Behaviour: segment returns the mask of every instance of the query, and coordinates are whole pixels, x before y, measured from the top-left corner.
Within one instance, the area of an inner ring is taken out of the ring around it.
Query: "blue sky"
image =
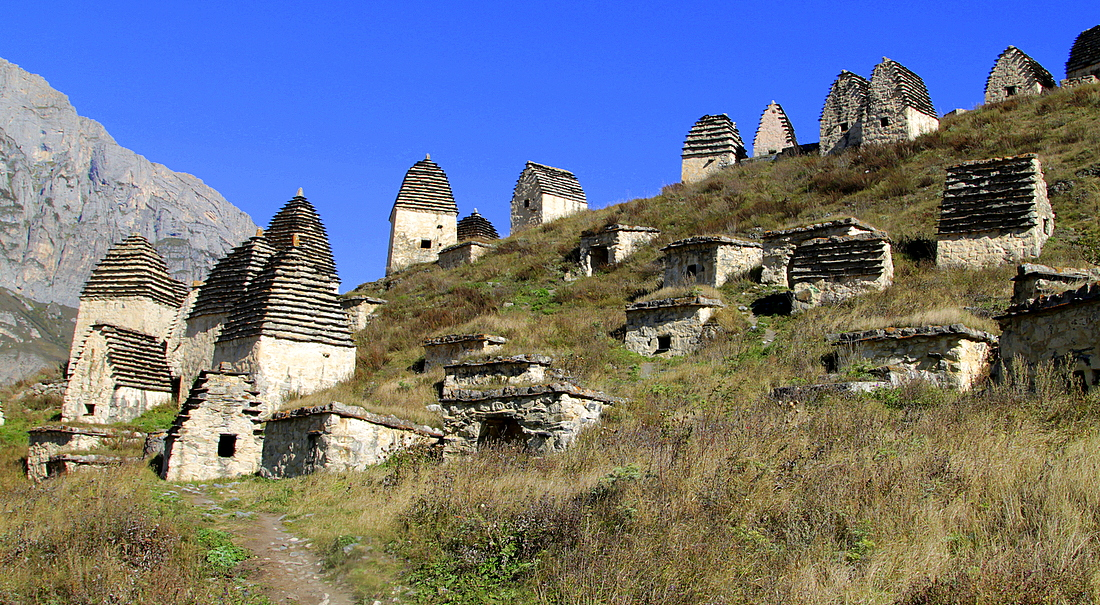
[[[940,113],[981,103],[985,78],[997,55],[1009,44],[1022,48],[1061,80],[1069,49],[1077,33],[1100,23],[1097,2],[692,2],[329,2],[64,2],[38,0],[5,10],[0,56],[40,75],[68,96],[81,114],[102,122],[120,144],[170,168],[198,176],[263,225],[300,186],[320,211],[331,238],[345,290],[384,274],[390,210],[405,170],[427,153],[448,173],[462,217],[475,207],[505,233],[512,188],[527,159],[575,171],[595,208],[659,193],[661,186],[679,181],[679,150],[688,128],[704,113],[729,113],[749,144],[764,106],[774,99],[785,107],[801,143],[817,141],[817,118],[831,82],[842,68],[867,76],[884,55],[922,75]]]

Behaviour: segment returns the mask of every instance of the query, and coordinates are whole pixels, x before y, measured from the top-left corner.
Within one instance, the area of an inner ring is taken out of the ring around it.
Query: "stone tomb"
[[[466,264],[471,264],[484,255],[495,248],[494,244],[490,244],[477,240],[467,240],[451,246],[446,247],[439,252],[438,263],[441,268],[446,270],[453,269]]]
[[[391,416],[378,416],[358,407],[335,402],[324,405],[277,412],[267,422],[264,434],[263,451],[260,474],[269,478],[288,478],[326,470],[335,472],[364,470],[368,466],[381,463],[400,450],[416,447],[429,447],[439,444],[443,436],[441,431],[429,427],[416,425]]]
[[[778,285],[786,287],[792,287],[789,271],[790,261],[799,245],[808,240],[841,236],[847,236],[863,233],[877,233],[878,229],[853,218],[844,218],[827,222],[780,230],[764,232],[762,247],[762,264],[761,283],[768,285]]]
[[[371,317],[380,306],[387,304],[387,300],[364,295],[349,294],[344,296],[339,299],[340,305],[348,316],[350,330],[353,334],[365,328],[370,321]]]
[[[30,429],[26,468],[27,476],[31,481],[38,482],[58,475],[85,469],[116,466],[124,462],[125,458],[104,452],[128,446],[137,447],[145,435],[139,433],[107,428],[60,426],[45,426]]]
[[[753,144],[753,157],[773,156],[789,149],[797,148],[798,145],[792,124],[781,106],[773,100],[766,108],[761,117]]]
[[[829,335],[828,339],[837,347],[840,367],[858,363],[875,365],[884,376],[894,386],[916,379],[967,391],[987,375],[998,340],[996,336],[958,324],[944,326],[927,326],[903,328],[889,328]]]
[[[985,103],[995,103],[1019,96],[1034,96],[1055,88],[1056,84],[1053,76],[1034,59],[1014,46],[1009,46],[998,58],[987,79],[985,90]]]
[[[475,208],[471,214],[458,221],[457,228],[457,237],[459,242],[471,240],[478,240],[484,242],[488,242],[498,240],[499,236],[497,231],[490,221],[479,214],[478,210]]]
[[[514,234],[528,228],[550,222],[588,209],[586,195],[577,178],[572,172],[528,161],[517,180],[511,202],[511,233]]]
[[[857,74],[844,70],[837,76],[831,87],[820,116],[820,141],[819,152],[823,155],[835,153],[850,147],[858,147],[863,141],[862,122],[868,98],[869,82]]]
[[[626,307],[625,345],[628,350],[647,356],[676,356],[688,354],[698,349],[704,339],[707,323],[716,309],[725,307],[721,301],[700,296],[695,296],[634,303]]]
[[[690,183],[702,180],[726,167],[730,166],[747,157],[745,147],[735,123],[725,114],[704,115],[691,128],[685,140],[682,150],[682,183]]]
[[[507,341],[504,337],[486,334],[467,334],[463,335],[448,335],[428,339],[423,342],[425,353],[424,371],[428,371],[435,367],[452,364],[467,356],[482,354],[491,354],[500,350]]]
[[[391,226],[386,274],[390,275],[417,263],[436,262],[441,250],[457,242],[457,219],[458,211],[448,179],[443,170],[427,156],[424,160],[417,161],[406,173],[390,215]]]
[[[580,267],[584,275],[592,276],[595,271],[621,263],[637,249],[649,243],[661,233],[657,228],[617,224],[613,224],[596,231],[582,233],[580,243]]]
[[[1080,33],[1075,40],[1071,48],[1068,60],[1065,65],[1067,79],[1072,80],[1079,79],[1084,80],[1090,77],[1100,78],[1100,24]]]
[[[1100,334],[1095,327],[1100,324],[1100,284],[1092,283],[1077,289],[1011,306],[997,320],[1001,326],[1000,355],[1003,377],[1015,371],[1029,372],[1036,364],[1052,362],[1067,368],[1077,376],[1085,388],[1091,389],[1100,384]]]
[[[675,241],[661,249],[664,253],[664,287],[703,285],[718,288],[731,279],[745,275],[761,265],[762,251],[760,243],[719,236],[698,236]]]
[[[882,291],[891,285],[894,270],[890,242],[883,232],[872,232],[816,238],[803,241],[795,248],[788,266],[789,287],[794,291],[794,302],[796,307],[838,303],[848,298],[869,292]]]
[[[978,268],[1018,262],[1039,256],[1045,242],[1054,231],[1054,215],[1048,197],[1040,161],[1034,153],[1019,156],[972,161],[948,167],[937,233],[937,265],[941,267],[961,267]]]
[[[923,80],[900,63],[884,57],[882,62],[874,68],[868,90],[867,105],[863,119],[862,144],[882,144],[912,140],[925,133],[936,131],[939,127],[939,119]]]
[[[1012,278],[1013,283],[1013,295],[1011,301],[1012,305],[1020,305],[1042,296],[1051,296],[1070,290],[1077,289],[1090,282],[1100,281],[1100,269],[1058,268],[1035,264],[1023,264],[1018,267],[1016,276]]]
[[[530,451],[541,454],[561,451],[569,447],[584,428],[597,422],[605,405],[613,404],[614,400],[601,393],[582,388],[566,380],[560,373],[549,370],[552,360],[547,357],[532,355],[490,359],[478,362],[466,362],[445,366],[446,375],[439,403],[444,416],[444,456],[449,457],[475,451],[480,447],[497,443],[522,445]]]

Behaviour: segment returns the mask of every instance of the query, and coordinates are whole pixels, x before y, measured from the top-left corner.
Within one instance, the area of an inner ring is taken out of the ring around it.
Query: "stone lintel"
[[[751,241],[731,238],[724,236],[696,236],[679,240],[671,243],[660,249],[662,251],[678,248],[692,246],[705,246],[734,245],[742,247],[762,247],[762,243]]]
[[[828,228],[849,225],[859,227],[872,232],[879,232],[878,229],[855,218],[849,217],[840,219],[809,225],[777,230],[766,231],[763,235],[765,239],[777,238],[785,236]]]
[[[686,307],[700,307],[723,308],[726,306],[719,300],[708,298],[701,296],[691,296],[687,297],[672,298],[632,303],[625,308],[627,312],[645,311],[663,308]]]
[[[454,335],[446,335],[438,337],[426,339],[423,343],[425,347],[468,342],[485,342],[491,345],[502,345],[507,343],[507,339],[500,336],[485,334],[458,334]]]
[[[330,414],[348,418],[354,418],[395,429],[405,430],[431,437],[439,438],[443,437],[443,433],[437,429],[412,423],[393,416],[383,416],[372,413],[360,407],[343,404],[339,402],[332,402],[327,404],[276,412],[271,416],[268,422],[275,422],[315,415]]]
[[[1003,315],[993,318],[998,321],[1003,321],[1015,316],[1044,312],[1096,301],[1100,301],[1100,283],[1093,282],[1077,289],[1050,296],[1042,296],[1022,304],[1010,306]]]
[[[973,329],[961,324],[952,324],[950,325],[907,327],[891,327],[880,329],[827,335],[827,340],[836,346],[866,341],[874,341],[896,339],[896,340],[920,337],[956,336],[997,345],[998,337],[983,331]]]
[[[553,362],[553,358],[542,355],[529,355],[525,354],[505,357],[495,357],[487,359],[453,363],[445,365],[444,368],[461,367],[474,367],[507,364],[537,365],[550,366]]]
[[[81,427],[69,425],[56,425],[54,426],[43,426],[31,428],[27,432],[31,434],[73,434],[107,438],[128,438],[135,439],[144,437],[144,433],[107,428],[101,428]]]
[[[525,386],[511,386],[481,390],[468,388],[456,389],[447,389],[440,399],[440,403],[473,403],[490,400],[509,398],[526,397],[550,394],[565,394],[579,398],[594,400],[609,405],[622,402],[617,398],[611,397],[601,392],[584,388],[568,382],[557,382],[549,384]]]

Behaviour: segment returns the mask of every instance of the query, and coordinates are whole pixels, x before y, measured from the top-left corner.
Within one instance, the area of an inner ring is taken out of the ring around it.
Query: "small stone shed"
[[[1018,370],[1026,372],[1038,363],[1053,362],[1071,370],[1086,388],[1091,389],[1100,384],[1100,333],[1096,328],[1100,323],[1100,283],[1091,283],[1078,289],[1032,300],[1022,304],[1010,306],[1004,315],[996,318],[1002,329],[1000,341],[1000,354],[1003,376]]]
[[[1054,230],[1054,214],[1047,196],[1047,190],[1040,161],[1035,154],[971,161],[948,167],[938,226],[937,266],[978,268],[1018,262],[1039,256],[1043,246]]]
[[[719,288],[728,281],[746,274],[761,265],[762,252],[761,243],[720,236],[698,236],[675,241],[660,249],[664,254],[664,287],[703,285]]]
[[[649,243],[660,234],[660,230],[649,227],[617,224],[613,224],[596,231],[582,232],[579,249],[581,271],[587,276],[592,276],[595,271],[621,263],[639,248]]]
[[[140,433],[108,428],[63,426],[45,426],[30,429],[26,469],[28,478],[35,482],[66,473],[91,468],[99,468],[121,464],[126,459],[106,452],[124,447],[139,447],[144,435]]]
[[[340,305],[347,314],[349,319],[349,327],[351,332],[355,333],[365,328],[370,321],[370,319],[377,309],[388,302],[384,299],[363,295],[346,295],[339,299]]]
[[[1017,275],[1012,278],[1013,283],[1013,295],[1011,301],[1013,305],[1020,305],[1042,296],[1050,296],[1070,290],[1077,289],[1090,282],[1100,281],[1100,269],[1065,268],[1026,263],[1019,266],[1017,270]]]
[[[515,234],[524,229],[550,222],[588,209],[586,195],[576,176],[570,171],[528,161],[517,180],[511,203],[511,233]]]
[[[696,350],[704,340],[707,323],[715,310],[725,306],[721,301],[700,296],[693,296],[634,303],[626,307],[625,345],[628,350],[647,356],[676,356],[688,354]]]
[[[841,366],[856,363],[869,363],[881,369],[889,381],[895,385],[915,379],[920,379],[965,391],[970,389],[988,373],[991,361],[999,340],[994,335],[958,324],[951,325],[880,329],[829,335],[828,338],[836,348]]]
[[[894,271],[890,241],[882,231],[810,239],[800,242],[791,257],[788,271],[789,287],[794,291],[795,301],[805,305],[833,304],[864,293],[884,290],[891,285]]]
[[[753,144],[753,157],[773,156],[786,150],[798,147],[793,126],[781,105],[773,100],[765,109],[760,120]]]
[[[682,150],[682,183],[690,183],[702,180],[724,168],[735,164],[748,156],[743,142],[735,123],[725,114],[702,116],[691,128],[685,140]]]
[[[413,424],[395,417],[373,414],[359,407],[334,402],[324,405],[277,412],[266,422],[260,475],[270,478],[286,478],[309,474],[323,470],[336,471],[358,471],[382,462],[401,450],[416,447],[428,447],[440,444],[444,434],[437,429]]]
[[[1041,64],[1015,46],[1009,46],[997,59],[987,79],[985,90],[985,103],[995,103],[1019,96],[1034,96],[1057,87],[1054,78]]]
[[[843,218],[826,222],[780,230],[769,231],[764,233],[762,244],[762,264],[761,283],[768,285],[778,285],[786,287],[792,287],[789,271],[790,261],[799,245],[807,241],[815,239],[855,235],[861,233],[879,233],[878,229],[853,218]]]
[[[504,337],[486,334],[463,334],[459,335],[447,335],[428,339],[423,342],[425,353],[424,371],[427,371],[435,367],[452,364],[467,356],[482,354],[489,354],[499,351],[508,340]]]
[[[476,240],[468,240],[447,247],[441,250],[438,257],[438,263],[441,268],[447,270],[453,269],[466,264],[471,264],[484,255],[495,248],[495,245]]]
[[[1091,76],[1095,78],[1100,78],[1100,24],[1080,33],[1075,40],[1071,48],[1065,67],[1067,79],[1087,78]]]

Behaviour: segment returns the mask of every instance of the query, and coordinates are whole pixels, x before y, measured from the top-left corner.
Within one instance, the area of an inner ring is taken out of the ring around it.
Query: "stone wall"
[[[360,295],[351,295],[340,298],[340,305],[347,314],[349,319],[349,329],[353,334],[365,328],[370,321],[371,317],[379,307],[387,303],[386,300],[368,296]]]
[[[115,298],[105,299],[82,300],[78,311],[68,365],[70,375],[74,372],[85,341],[91,332],[92,325],[100,324],[117,326],[163,339],[167,339],[181,307],[163,303],[147,298]]]
[[[425,351],[424,371],[428,371],[435,367],[439,367],[455,363],[464,357],[481,354],[489,354],[499,351],[508,340],[499,336],[484,334],[468,334],[466,335],[448,335],[426,340],[423,344]]]
[[[840,73],[832,85],[824,105],[820,119],[820,141],[819,152],[823,155],[834,153],[850,147],[857,147],[863,142],[862,121],[868,100],[869,82],[861,76],[845,70]]]
[[[288,478],[326,470],[335,472],[364,470],[367,466],[382,463],[395,453],[411,447],[429,447],[439,443],[443,435],[441,431],[427,427],[414,425],[396,418],[378,416],[363,409],[334,402],[330,404],[276,413],[266,425],[260,474],[269,478]]]
[[[698,349],[704,338],[704,328],[715,309],[725,307],[719,300],[697,296],[674,299],[665,299],[630,304],[626,309],[625,345],[628,350],[647,356],[676,356],[688,354]]]
[[[1006,376],[1015,371],[1027,372],[1029,367],[1039,363],[1054,362],[1066,367],[1079,376],[1083,385],[1090,389],[1100,384],[1100,339],[1096,327],[1100,322],[1100,284],[1094,284],[1010,307],[1003,316],[996,318],[1001,325],[1000,356],[1003,366],[1001,375]]]
[[[773,100],[766,108],[761,117],[753,144],[753,156],[758,157],[775,155],[789,149],[797,148],[798,145],[792,124],[781,106]]]
[[[811,239],[801,242],[796,248],[790,260],[788,272],[790,288],[794,291],[795,301],[804,305],[833,304],[864,293],[883,290],[891,285],[894,270],[890,243],[883,233],[876,232]]]
[[[103,428],[59,426],[36,427],[28,430],[29,440],[26,468],[28,478],[35,482],[85,466],[79,457],[66,461],[66,456],[87,455],[83,462],[89,465],[97,461],[103,464],[112,463],[116,464],[122,460],[116,456],[104,456],[101,452],[139,443],[144,436],[140,433]]]
[[[762,263],[761,284],[791,287],[788,271],[790,260],[796,249],[802,242],[813,239],[877,232],[877,229],[853,218],[845,218],[828,222],[781,230],[765,231],[762,244]]]
[[[1012,305],[1021,305],[1041,296],[1051,296],[1070,290],[1074,290],[1092,281],[1100,281],[1100,269],[1058,268],[1035,264],[1023,264],[1018,267],[1017,275],[1013,277],[1013,295],[1011,301]]]
[[[1100,78],[1100,24],[1080,33],[1071,48],[1069,56],[1065,66],[1067,79],[1072,79],[1086,77],[1090,75]]]
[[[699,236],[676,241],[661,249],[664,253],[664,287],[700,285],[719,287],[731,279],[745,275],[761,264],[761,243],[718,236]]]
[[[445,366],[445,377],[443,385],[444,397],[451,390],[463,388],[489,388],[508,385],[525,385],[546,383],[561,379],[560,375],[550,369],[552,358],[539,355],[516,355],[516,356],[492,358],[480,361],[458,362]]]
[[[233,371],[252,375],[261,398],[274,410],[292,393],[304,395],[330,387],[351,378],[355,370],[356,347],[341,346],[312,342],[304,342],[265,336],[250,337],[217,342],[213,358],[214,368],[224,362],[229,363]]]
[[[447,247],[457,243],[457,213],[421,211],[395,207],[390,217],[391,229],[386,274],[388,275],[404,269],[414,264],[434,262],[438,259],[440,251]]]
[[[216,341],[220,336],[227,318],[227,313],[212,313],[186,319],[184,336],[175,343],[175,349],[169,349],[168,355],[174,366],[174,371],[179,378],[179,386],[177,392],[177,401],[184,401],[194,381],[202,371],[211,368]]]
[[[453,269],[463,265],[472,263],[485,254],[494,249],[494,245],[474,240],[469,240],[447,247],[440,251],[438,258],[438,262],[440,267],[446,270]]]
[[[62,419],[67,422],[83,422],[97,424],[107,424],[130,421],[156,406],[171,402],[173,395],[172,382],[165,356],[164,344],[146,335],[110,326],[95,325],[86,339],[69,382],[62,404]]]
[[[940,235],[937,245],[937,266],[944,267],[981,268],[1015,263],[1025,260],[1039,257],[1043,246],[1048,236],[1037,229],[1031,229],[1022,232],[1014,230],[993,230],[982,233]]]
[[[596,270],[621,263],[638,249],[655,239],[661,232],[655,228],[614,224],[605,227],[599,231],[582,233],[580,244],[580,267],[584,275],[591,277]]]
[[[988,375],[992,355],[997,345],[997,337],[959,324],[945,326],[927,326],[911,328],[890,328],[832,335],[828,338],[838,349],[842,367],[857,363],[874,365],[884,370],[887,379],[895,386],[914,379],[919,379],[961,390],[968,390]]]
[[[985,94],[985,103],[997,103],[1016,96],[1034,96],[1056,87],[1053,76],[1035,60],[1022,51],[1010,45],[998,58],[987,79]]]
[[[726,167],[733,165],[747,156],[741,137],[735,123],[725,114],[705,115],[696,121],[686,137],[682,150],[682,183],[689,183],[702,180]]]

